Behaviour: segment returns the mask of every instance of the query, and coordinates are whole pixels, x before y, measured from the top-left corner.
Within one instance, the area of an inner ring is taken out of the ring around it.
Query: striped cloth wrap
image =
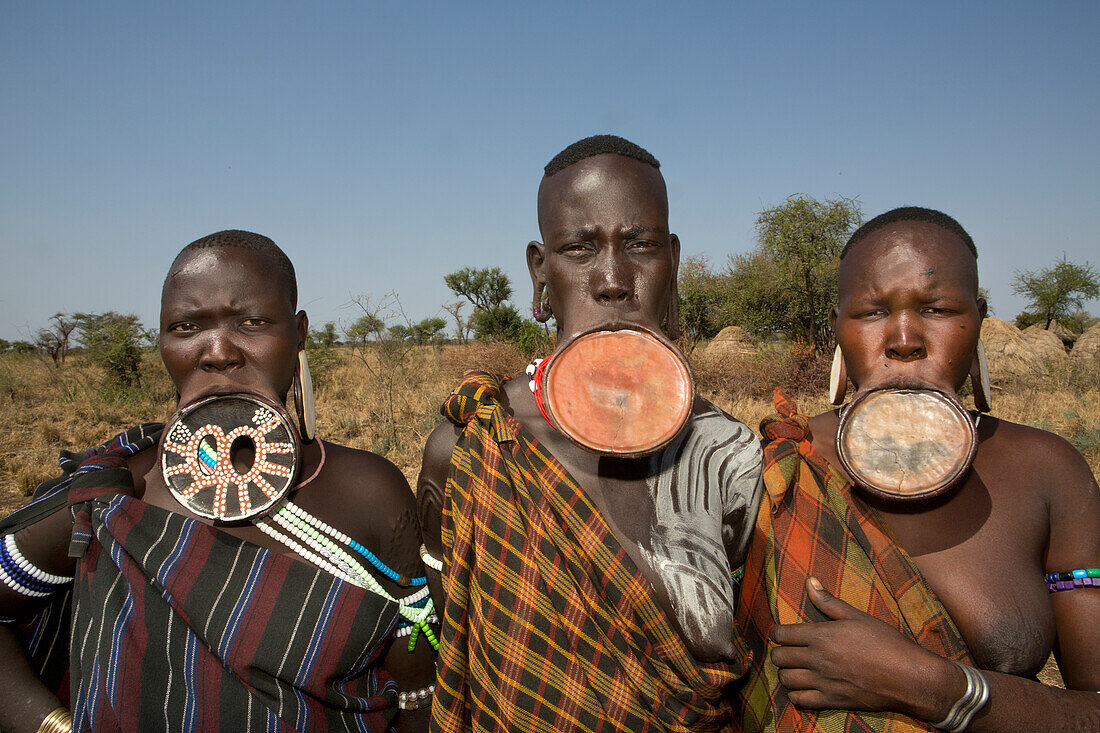
[[[380,657],[397,624],[398,605],[338,579],[306,563],[244,541],[202,523],[134,499],[124,433],[105,452],[92,454],[72,477],[67,496],[76,521],[69,553],[79,558],[73,588],[70,701],[75,730],[241,730],[380,731],[388,729],[396,712],[397,690],[391,676],[379,667]]]
[[[808,421],[780,389],[773,396],[777,415],[761,422],[764,439],[764,478],[767,500],[762,502],[748,553],[736,618],[753,652],[754,662],[739,696],[744,731],[780,731],[786,733],[890,733],[937,730],[930,724],[898,713],[800,709],[791,703],[770,659],[769,629],[774,625],[828,620],[811,603],[804,588],[807,578],[814,575],[832,595],[889,624],[924,648],[945,658],[974,664],[961,634],[906,552],[895,542],[879,516],[853,493],[851,485],[812,448]]]
[[[654,591],[585,492],[550,453],[507,413],[497,397],[505,380],[486,372],[470,372],[443,407],[445,417],[464,428],[452,455],[444,499],[443,522],[445,608],[430,731],[531,731],[549,733],[731,730],[733,712],[730,688],[749,665],[744,647],[737,663],[701,663],[693,659],[656,600]]]

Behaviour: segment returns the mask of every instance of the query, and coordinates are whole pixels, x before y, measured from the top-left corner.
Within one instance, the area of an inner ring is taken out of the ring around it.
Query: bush
[[[307,356],[311,378],[315,389],[319,389],[328,384],[333,370],[340,362],[339,356],[334,348],[321,345],[317,345],[307,349]]]
[[[101,314],[75,314],[80,333],[79,341],[83,345],[90,360],[104,370],[110,387],[121,387],[140,386],[141,342],[145,334],[138,317],[131,314],[119,314],[112,311]]]
[[[525,319],[521,324],[518,335],[517,344],[520,353],[527,358],[532,358],[538,356],[547,356],[554,349],[554,341],[545,326]]]

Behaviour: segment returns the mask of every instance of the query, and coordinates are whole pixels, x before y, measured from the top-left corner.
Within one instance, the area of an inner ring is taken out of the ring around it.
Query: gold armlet
[[[48,714],[42,721],[38,729],[38,733],[72,733],[72,720],[71,715],[68,709],[64,707],[59,707]]]

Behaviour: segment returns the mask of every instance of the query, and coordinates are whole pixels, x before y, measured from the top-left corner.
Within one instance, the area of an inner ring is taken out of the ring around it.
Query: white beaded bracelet
[[[3,536],[3,544],[0,548],[0,581],[15,592],[28,597],[44,597],[52,594],[55,590],[71,581],[73,577],[68,577],[51,574],[37,567],[21,554],[13,534]]]
[[[981,671],[953,660],[949,660],[961,670],[966,678],[967,684],[965,691],[950,710],[944,720],[938,723],[933,723],[934,727],[950,733],[960,733],[966,729],[974,716],[988,701],[989,695],[988,684]]]

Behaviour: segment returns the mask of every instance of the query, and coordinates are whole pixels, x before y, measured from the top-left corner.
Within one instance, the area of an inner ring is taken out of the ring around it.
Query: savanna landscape
[[[58,451],[91,448],[134,423],[167,420],[175,406],[175,392],[154,348],[147,347],[141,355],[138,373],[129,386],[121,386],[85,353],[74,352],[59,366],[44,353],[0,353],[0,513],[6,514],[26,502],[38,483],[58,475]],[[412,346],[392,342],[315,348],[310,351],[316,390],[318,435],[331,441],[378,452],[397,465],[414,487],[425,438],[442,419],[438,407],[466,370],[477,368],[520,376],[531,355],[512,342],[497,342]],[[990,343],[994,416],[1047,429],[1069,440],[1084,454],[1095,475],[1100,468],[1100,357],[1074,358],[1053,351],[1041,356],[1013,325],[988,319],[982,333]],[[737,326],[687,351],[700,394],[755,429],[771,410],[771,392],[779,386],[796,398],[802,411],[812,415],[829,408],[825,395],[829,359],[799,345],[755,345]],[[1050,684],[1061,683],[1052,659],[1041,677]]]
[[[139,379],[124,388],[107,379],[103,369],[76,351],[60,367],[38,353],[0,354],[0,509],[5,513],[22,504],[39,482],[57,475],[57,451],[89,448],[135,423],[167,419],[175,406],[175,393],[154,348],[146,348],[141,358]],[[521,374],[530,357],[508,341],[408,347],[393,355],[374,348],[319,347],[310,351],[316,390],[318,433],[334,442],[378,452],[399,466],[413,485],[419,468],[420,451],[428,434],[442,420],[438,407],[467,369],[480,368],[508,374]],[[771,409],[771,393],[777,386],[788,391],[807,415],[825,411],[828,359],[795,346],[778,344],[760,348],[720,335],[710,346],[700,342],[689,354],[700,394],[755,429]],[[1086,457],[1095,474],[1100,470],[1100,383],[1097,359],[1030,360],[1006,370],[1004,357],[991,351],[994,416],[1052,431],[1073,443]]]

